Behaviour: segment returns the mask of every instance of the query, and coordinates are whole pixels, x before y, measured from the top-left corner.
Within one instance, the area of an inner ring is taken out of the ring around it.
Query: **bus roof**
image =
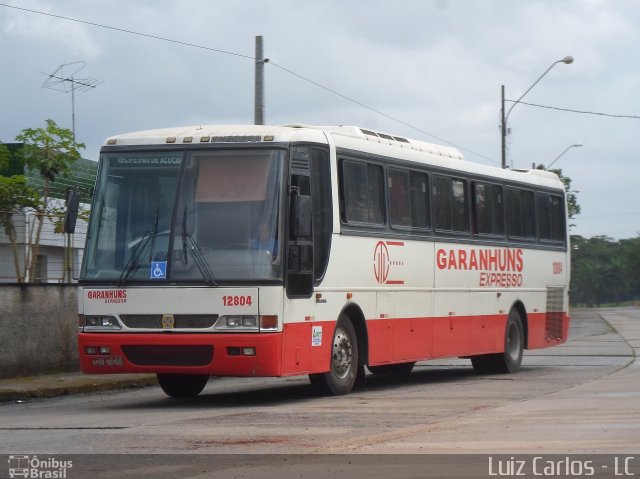
[[[384,133],[355,126],[316,126],[300,124],[289,124],[285,125],[198,125],[140,131],[108,137],[103,146],[127,146],[173,144],[230,143],[299,142],[333,143],[338,147],[383,156],[390,156],[418,163],[463,171],[474,174],[561,189],[565,188],[556,174],[542,170],[513,170],[464,161],[463,155],[455,148],[434,144],[397,135]]]

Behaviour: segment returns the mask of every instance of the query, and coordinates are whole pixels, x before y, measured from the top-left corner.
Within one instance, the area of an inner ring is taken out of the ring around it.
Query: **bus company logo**
[[[403,247],[405,242],[389,241],[379,241],[376,245],[374,252],[374,259],[373,264],[374,276],[378,284],[397,285],[404,284],[404,280],[391,279],[389,278],[392,266],[403,266],[405,262],[392,259],[389,249],[389,247]]]
[[[491,249],[449,249],[438,249],[436,253],[436,266],[440,270],[479,271],[479,287],[520,287],[523,283],[524,259],[524,251],[519,248],[512,249],[508,248],[495,248]]]
[[[113,290],[91,290],[87,291],[87,298],[90,300],[102,300],[106,303],[127,303],[127,290],[123,289],[115,289]]]
[[[48,457],[45,459],[41,459],[37,456],[21,455],[10,455],[8,459],[9,475],[10,478],[16,478],[21,477],[25,478],[60,479],[68,478],[67,471],[73,467],[73,460],[59,460],[53,457]]]

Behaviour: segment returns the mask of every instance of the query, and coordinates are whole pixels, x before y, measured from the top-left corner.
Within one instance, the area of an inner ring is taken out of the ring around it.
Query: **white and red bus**
[[[211,376],[309,376],[313,385],[330,394],[346,394],[365,377],[365,365],[373,374],[408,373],[417,361],[448,357],[469,357],[474,368],[484,372],[516,372],[521,365],[523,349],[542,348],[566,342],[568,331],[569,250],[564,186],[557,176],[547,172],[506,170],[468,162],[455,149],[353,127],[283,126],[202,126],[148,131],[109,137],[102,149],[79,287],[79,350],[82,370],[87,373],[156,373],[162,388],[170,396],[197,396]]]

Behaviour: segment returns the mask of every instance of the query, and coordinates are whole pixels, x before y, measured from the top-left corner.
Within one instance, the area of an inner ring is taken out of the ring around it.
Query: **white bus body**
[[[569,249],[563,184],[556,175],[542,171],[512,171],[466,162],[457,150],[353,127],[286,126],[206,126],[140,132],[109,138],[103,147],[80,283],[80,363],[85,373],[157,373],[164,391],[175,397],[199,394],[209,376],[284,376],[309,374],[313,385],[334,394],[347,394],[368,368],[376,374],[409,371],[415,362],[440,357],[470,357],[476,370],[514,372],[519,368],[523,349],[542,348],[566,342],[568,330]]]

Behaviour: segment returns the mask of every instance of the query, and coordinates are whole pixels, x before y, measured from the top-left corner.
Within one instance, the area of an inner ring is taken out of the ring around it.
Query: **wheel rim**
[[[334,337],[332,356],[332,367],[335,374],[339,379],[344,379],[349,373],[352,364],[353,352],[353,347],[351,338],[347,332],[344,329],[340,328],[336,330]]]
[[[507,354],[515,361],[519,359],[521,352],[521,336],[518,328],[516,324],[511,324],[508,331],[506,347]]]

